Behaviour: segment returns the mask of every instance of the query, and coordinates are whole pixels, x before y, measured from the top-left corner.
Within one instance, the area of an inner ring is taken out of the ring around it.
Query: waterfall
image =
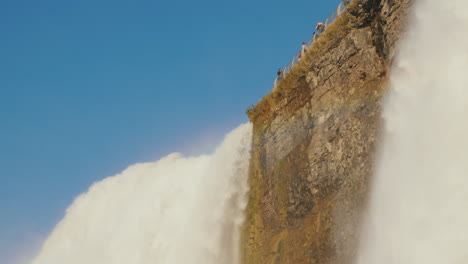
[[[88,191],[78,197],[68,209],[64,218],[56,227],[45,242],[41,251],[32,263],[37,264],[183,264],[191,263],[216,264],[239,264],[240,228],[243,221],[243,210],[246,206],[247,178],[251,146],[252,124],[242,125],[229,134],[213,155],[186,158],[178,154],[172,154],[156,162],[133,165],[118,175],[110,177],[92,185]]]
[[[383,141],[376,166],[376,174],[373,181],[368,220],[363,227],[362,245],[357,262],[361,264],[457,264],[468,263],[468,159],[468,33],[468,2],[464,0],[424,0],[414,2],[411,19],[405,36],[400,45],[400,49],[391,78],[391,90],[384,105],[384,118]]]

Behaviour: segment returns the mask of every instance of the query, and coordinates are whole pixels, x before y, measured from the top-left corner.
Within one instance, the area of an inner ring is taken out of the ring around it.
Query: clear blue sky
[[[62,217],[66,208],[78,194],[84,191],[94,182],[117,173],[133,163],[155,160],[172,152],[194,155],[211,151],[227,132],[248,120],[244,112],[248,106],[256,103],[270,90],[278,68],[284,66],[300,48],[301,42],[310,39],[316,22],[325,19],[340,1],[306,1],[246,0],[230,1],[208,0],[149,1],[95,0],[66,1],[60,0],[0,0],[0,263],[19,264],[19,256],[31,254]]]

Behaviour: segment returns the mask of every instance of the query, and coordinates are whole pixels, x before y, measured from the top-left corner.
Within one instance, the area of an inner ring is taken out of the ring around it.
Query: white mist
[[[407,35],[400,46],[400,50],[391,80],[392,88],[384,109],[384,140],[379,161],[376,168],[377,172],[373,183],[369,218],[364,227],[363,243],[358,260],[358,264],[468,264],[468,47],[468,2],[464,0],[415,0],[413,8],[413,16],[410,21]]]
[[[243,221],[243,210],[246,206],[247,178],[251,144],[252,124],[244,124],[229,134],[213,155],[186,159],[178,154],[173,154],[153,163],[138,164],[130,167],[120,174],[106,179],[93,185],[88,192],[77,198],[67,211],[65,218],[60,222],[45,243],[42,250],[32,263],[37,264],[183,264],[191,263],[206,264],[238,264],[239,258],[240,227]]]

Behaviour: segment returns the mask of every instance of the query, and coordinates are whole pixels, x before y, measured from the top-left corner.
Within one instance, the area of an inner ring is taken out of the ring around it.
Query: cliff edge
[[[387,88],[389,70],[396,53],[397,43],[404,26],[411,0],[355,0],[348,6],[346,11],[333,23],[308,51],[304,57],[279,84],[276,88],[254,107],[248,110],[248,115],[254,126],[254,134],[249,182],[250,190],[242,241],[242,260],[244,264],[281,263],[289,264],[316,263],[352,263],[357,251],[359,229],[366,200],[381,119],[382,98]]]

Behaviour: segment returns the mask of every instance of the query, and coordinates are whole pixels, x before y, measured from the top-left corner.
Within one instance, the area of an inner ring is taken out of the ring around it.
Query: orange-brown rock
[[[371,177],[381,118],[382,98],[388,86],[388,75],[395,54],[400,33],[403,29],[410,4],[410,0],[355,0],[334,24],[332,24],[308,52],[305,57],[272,92],[247,113],[254,125],[254,139],[250,174],[249,178],[250,190],[242,242],[242,259],[244,264],[282,263],[289,264],[317,263],[324,264],[335,264],[353,263],[357,250],[360,225],[368,191],[368,184]]]

